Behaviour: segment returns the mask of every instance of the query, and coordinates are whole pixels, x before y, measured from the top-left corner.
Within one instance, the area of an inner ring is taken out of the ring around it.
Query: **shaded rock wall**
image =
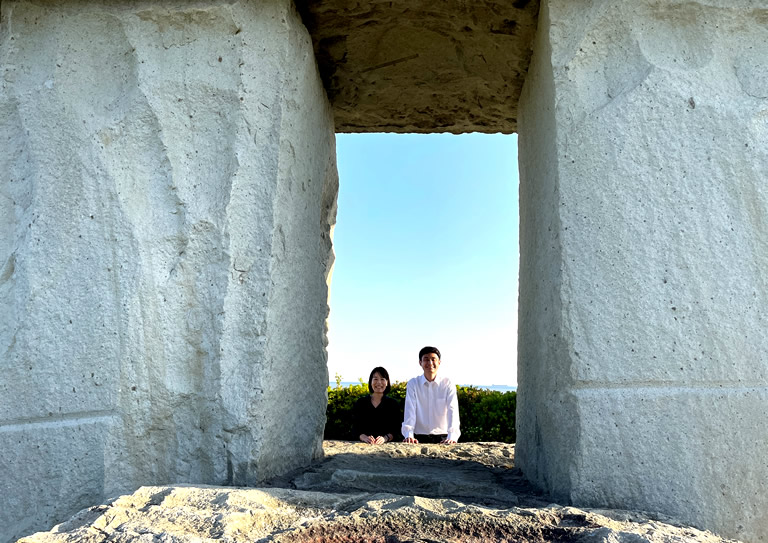
[[[328,275],[332,257],[330,228],[335,219],[336,173],[332,114],[317,71],[309,35],[289,1],[262,2],[111,3],[2,1],[0,34],[0,346],[0,542],[45,526],[105,497],[149,483],[187,482],[244,485],[304,464],[320,452],[327,381],[324,346]],[[301,379],[302,401],[285,397],[285,388]]]
[[[337,132],[453,132],[511,133],[516,130],[518,101],[529,63],[539,4],[538,0],[495,1],[411,0],[407,2],[336,0],[297,0],[298,5],[312,36],[319,65],[333,107]]]
[[[768,432],[763,422],[768,412],[768,338],[765,334],[768,293],[764,271],[768,263],[768,194],[766,190],[768,125],[767,4],[751,2],[575,2],[553,0],[543,3],[534,57],[520,103],[521,211],[521,270],[517,463],[529,477],[556,496],[580,505],[661,511],[703,528],[748,541],[768,538],[765,448]]]

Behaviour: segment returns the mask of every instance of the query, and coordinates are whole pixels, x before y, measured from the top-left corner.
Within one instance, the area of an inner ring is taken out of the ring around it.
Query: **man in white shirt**
[[[459,411],[456,387],[448,378],[437,378],[437,372],[440,365],[440,353],[437,348],[428,346],[421,349],[419,353],[419,362],[424,374],[411,379],[407,383],[403,424],[401,428],[405,443],[456,443],[460,435]]]

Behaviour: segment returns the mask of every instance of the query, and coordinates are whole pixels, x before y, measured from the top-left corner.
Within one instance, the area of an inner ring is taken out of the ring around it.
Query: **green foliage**
[[[461,428],[461,441],[496,441],[510,443],[515,442],[515,419],[516,395],[515,391],[501,392],[469,387],[457,386]],[[341,387],[339,375],[335,387],[328,387],[328,396],[327,419],[324,435],[325,439],[356,440],[357,436],[352,436],[352,407],[359,398],[369,393],[367,383],[363,382],[345,387]],[[404,404],[406,389],[406,382],[392,383],[389,395]]]
[[[406,382],[396,382],[391,384],[390,389],[389,396],[395,399],[403,406],[404,404],[406,392]]]
[[[461,426],[461,441],[494,441],[510,443],[514,443],[516,438],[515,427],[516,392],[512,391],[504,392],[458,386],[458,397]]]
[[[369,393],[367,383],[355,384],[345,388],[341,386],[338,375],[336,388],[328,387],[328,403],[326,415],[327,418],[324,435],[324,439],[347,440],[352,440],[356,438],[352,436],[352,408],[357,399]]]

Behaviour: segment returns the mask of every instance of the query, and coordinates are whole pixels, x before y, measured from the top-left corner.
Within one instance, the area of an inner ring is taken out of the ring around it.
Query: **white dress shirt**
[[[459,409],[456,388],[448,377],[437,377],[431,382],[426,379],[423,374],[409,380],[407,384],[403,422],[401,432],[404,438],[412,437],[416,434],[447,434],[447,440],[458,441],[460,434]]]

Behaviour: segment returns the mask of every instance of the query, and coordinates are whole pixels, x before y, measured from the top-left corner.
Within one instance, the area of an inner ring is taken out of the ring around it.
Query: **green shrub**
[[[512,391],[503,392],[460,386],[458,390],[458,397],[461,426],[461,441],[494,441],[510,443],[515,443],[515,426],[516,392]]]
[[[510,443],[515,442],[515,419],[516,395],[514,391],[502,392],[469,387],[457,386],[461,427],[461,441],[496,441]],[[345,387],[341,387],[339,378],[336,387],[328,387],[328,396],[327,419],[324,435],[325,439],[348,440],[357,440],[357,436],[352,436],[352,407],[359,398],[369,393],[367,383],[363,382]],[[404,405],[406,382],[397,382],[392,384],[389,395]]]

